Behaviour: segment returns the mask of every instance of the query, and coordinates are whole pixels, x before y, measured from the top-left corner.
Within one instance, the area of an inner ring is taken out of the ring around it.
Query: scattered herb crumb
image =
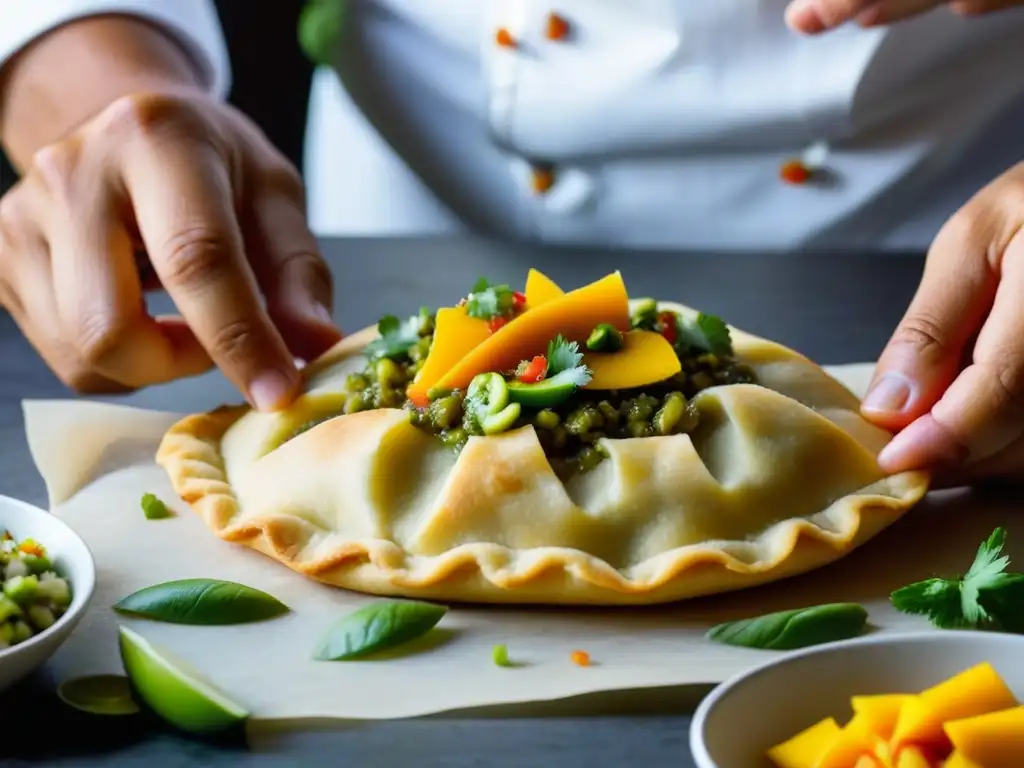
[[[571,661],[578,666],[585,667],[590,665],[591,661],[589,654],[582,650],[575,650],[570,655]]]
[[[509,659],[507,646],[503,644],[494,645],[492,652],[492,657],[495,664],[500,667],[511,667],[512,665]]]
[[[156,520],[170,518],[175,516],[164,503],[152,493],[145,493],[141,500],[141,506],[147,520]]]

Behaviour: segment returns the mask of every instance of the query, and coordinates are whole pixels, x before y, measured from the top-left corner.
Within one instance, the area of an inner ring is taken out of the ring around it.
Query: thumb
[[[953,220],[938,236],[929,255],[922,280],[910,306],[881,355],[871,385],[860,409],[865,418],[891,431],[898,431],[930,410],[958,375],[968,341],[975,335],[993,301],[997,285],[996,276],[989,268],[984,249],[959,234],[966,229]]]

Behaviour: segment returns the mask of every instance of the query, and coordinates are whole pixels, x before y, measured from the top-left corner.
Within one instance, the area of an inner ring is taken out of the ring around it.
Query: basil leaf
[[[435,604],[415,601],[392,601],[388,600],[369,604],[345,616],[332,627],[321,640],[312,655],[315,660],[336,661],[353,659],[409,642],[425,634],[435,626],[447,612],[447,607]]]
[[[865,629],[868,613],[861,605],[852,603],[834,603],[768,614],[748,619],[724,623],[711,628],[706,635],[711,640],[725,644],[771,650],[790,650],[859,636]]]
[[[124,598],[113,606],[116,612],[169,623],[193,625],[225,625],[249,623],[273,618],[289,611],[288,607],[269,594],[238,583],[209,579],[186,579],[166,582],[144,588]]]

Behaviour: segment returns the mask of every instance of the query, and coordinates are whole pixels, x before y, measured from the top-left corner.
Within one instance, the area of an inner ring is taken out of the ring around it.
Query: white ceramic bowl
[[[72,592],[72,601],[68,610],[51,627],[22,643],[0,651],[0,692],[23,678],[47,661],[71,633],[84,614],[94,592],[96,574],[93,557],[85,542],[67,525],[45,510],[5,496],[0,495],[0,531],[7,529],[18,540],[33,538],[46,548],[56,570],[69,581]]]
[[[823,718],[833,716],[842,725],[852,716],[849,701],[852,695],[919,692],[978,663],[990,661],[1018,697],[1024,700],[1024,636],[982,632],[938,630],[911,634],[880,635],[818,646],[787,654],[737,676],[717,687],[699,706],[691,725],[690,744],[698,768],[769,768],[774,764],[764,756],[767,750]]]

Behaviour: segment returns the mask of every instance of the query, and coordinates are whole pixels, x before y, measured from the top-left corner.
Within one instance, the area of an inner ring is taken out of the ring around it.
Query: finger
[[[867,28],[892,24],[912,17],[934,9],[943,3],[938,0],[883,0],[882,2],[878,2],[858,15],[855,19],[860,26]]]
[[[308,228],[304,211],[291,195],[269,194],[258,197],[253,203],[246,235],[250,246],[251,262],[266,299],[268,312],[293,354],[305,360],[313,360],[340,340],[341,334],[332,319],[333,291],[331,272],[321,256],[315,239]]]
[[[862,414],[872,422],[892,430],[901,429],[930,410],[960,370],[967,342],[980,327],[996,293],[998,277],[987,258],[987,246],[994,241],[994,232],[1000,218],[989,205],[977,205],[956,215],[939,233],[928,257],[920,285],[907,311],[880,357],[872,383],[862,405]],[[987,212],[974,214],[975,209]]]
[[[130,238],[118,219],[118,207],[101,173],[76,172],[77,149],[60,144],[37,155],[34,172],[40,175],[49,192],[46,222],[57,314],[65,337],[77,350],[79,358],[98,373],[133,389],[201,373],[209,369],[213,363],[193,335],[165,335],[160,324],[147,313]]]
[[[962,15],[971,15],[982,14],[994,11],[1008,9],[1015,6],[1020,5],[1020,0],[952,0],[949,4],[951,9],[956,13]]]
[[[853,19],[879,3],[883,0],[793,0],[786,9],[785,16],[786,23],[794,30],[806,34],[818,34]]]
[[[182,143],[153,145],[139,142],[124,153],[122,169],[142,235],[155,270],[186,321],[225,375],[261,410],[271,410],[289,403],[298,385],[298,372],[286,346],[261,305],[255,279],[242,253],[242,239],[234,211],[232,186],[223,162],[211,145],[186,140]]]
[[[1024,435],[1024,346],[1020,342],[1024,321],[1024,303],[1019,299],[1024,293],[1024,236],[1018,235],[1005,252],[1001,279],[992,310],[979,335],[972,364],[965,368],[931,410],[898,434],[879,456],[879,464],[888,471],[963,463],[976,463],[994,456]]]

